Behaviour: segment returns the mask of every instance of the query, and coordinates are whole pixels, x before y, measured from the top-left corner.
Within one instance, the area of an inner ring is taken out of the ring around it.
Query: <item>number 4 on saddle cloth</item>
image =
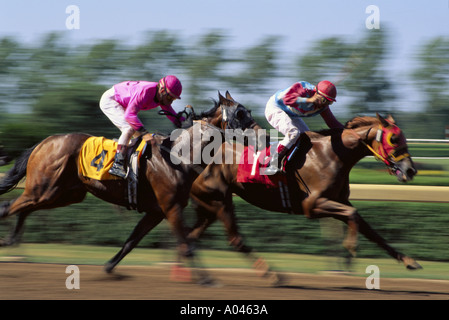
[[[79,155],[79,170],[81,175],[87,178],[103,181],[104,180],[119,180],[123,178],[112,175],[108,172],[114,163],[114,159],[117,148],[117,142],[101,137],[89,137],[83,145]],[[142,156],[149,158],[151,153],[151,147],[147,147],[146,142],[140,137],[131,141],[127,153],[125,163],[128,169],[128,174],[126,179],[128,183],[128,199],[129,205],[128,209],[137,209],[137,192],[139,163]]]

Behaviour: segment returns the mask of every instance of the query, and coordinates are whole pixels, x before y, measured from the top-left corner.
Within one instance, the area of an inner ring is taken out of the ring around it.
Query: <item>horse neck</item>
[[[342,141],[344,146],[345,154],[345,161],[352,167],[363,158],[368,155],[372,154],[370,150],[367,146],[372,146],[375,142],[376,132],[377,134],[376,126],[372,125],[368,126],[365,126],[352,129],[345,129],[342,134]]]
[[[216,112],[210,117],[206,119],[206,122],[210,124],[219,128],[221,128],[223,119],[222,110],[221,106],[218,106]]]
[[[222,145],[218,139],[223,139],[223,133],[208,121],[200,120],[194,122],[193,126],[189,128],[185,134],[176,139],[174,144],[175,150],[182,150],[184,153],[182,160],[183,164],[189,166],[196,168],[199,166],[206,167],[210,159],[204,159],[203,151],[209,144],[214,143],[218,146]]]

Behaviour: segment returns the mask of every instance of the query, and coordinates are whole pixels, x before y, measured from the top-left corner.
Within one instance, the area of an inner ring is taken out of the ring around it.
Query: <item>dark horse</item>
[[[127,181],[122,179],[98,181],[81,176],[78,160],[81,148],[90,135],[79,133],[67,134],[50,136],[34,147],[26,151],[15,163],[14,167],[8,172],[0,185],[0,195],[13,189],[22,178],[26,176],[24,192],[16,199],[10,202],[3,202],[0,208],[0,217],[4,218],[13,215],[18,215],[17,224],[11,235],[1,245],[10,245],[17,242],[26,218],[32,211],[61,207],[83,201],[88,192],[105,201],[122,206],[127,206]],[[170,149],[181,146],[190,150],[190,155],[194,154],[193,150],[202,150],[212,141],[205,139],[186,139],[184,134],[173,140],[168,136],[156,135],[151,142],[151,158],[141,161],[141,173],[138,192],[139,206],[146,213],[142,219],[148,232],[165,218],[168,220],[178,241],[180,253],[188,258],[192,253],[187,241],[182,212],[188,202],[191,185],[208,163],[187,161],[176,164],[172,161]],[[223,130],[214,127],[219,126],[244,129],[251,128],[257,131],[261,129],[251,116],[250,112],[232,98],[227,91],[225,98],[219,93],[219,100],[203,120],[197,123],[202,131],[219,129],[222,136]],[[121,253],[116,256],[116,264],[128,252],[126,244]],[[185,130],[191,138],[195,126],[192,126]],[[226,120],[222,115],[226,113]]]
[[[301,150],[286,164],[287,176],[291,199],[291,208],[285,209],[278,191],[274,192],[263,184],[237,182],[238,164],[211,163],[194,182],[191,191],[191,196],[196,206],[197,222],[189,237],[197,240],[207,227],[218,218],[223,222],[231,243],[238,250],[247,254],[252,259],[258,258],[251,253],[251,249],[245,245],[237,226],[232,203],[233,192],[255,206],[272,211],[302,214],[311,219],[329,217],[337,219],[348,225],[348,232],[343,244],[354,256],[356,249],[358,232],[385,250],[390,256],[404,263],[408,269],[422,268],[415,260],[395,250],[379,235],[370,226],[350,203],[349,173],[353,166],[364,157],[373,153],[385,163],[393,174],[402,182],[410,181],[417,172],[407,149],[406,140],[403,133],[395,124],[392,118],[385,119],[378,115],[378,117],[357,117],[349,121],[344,129],[333,129],[320,132],[304,132],[300,138]],[[225,142],[217,156],[223,159],[228,158],[240,159],[242,148],[231,146]]]

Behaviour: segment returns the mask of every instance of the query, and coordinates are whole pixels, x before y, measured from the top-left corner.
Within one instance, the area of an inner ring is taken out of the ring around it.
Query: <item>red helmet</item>
[[[171,75],[169,75],[162,78],[159,82],[159,84],[161,88],[166,90],[170,95],[177,99],[181,99],[182,87],[180,80],[175,76]]]
[[[330,101],[336,101],[337,91],[335,85],[329,81],[324,80],[319,82],[316,87],[316,91],[325,98]]]

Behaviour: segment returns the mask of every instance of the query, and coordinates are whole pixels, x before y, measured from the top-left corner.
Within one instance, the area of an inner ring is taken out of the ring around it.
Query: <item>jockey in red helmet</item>
[[[127,173],[124,167],[124,161],[126,148],[132,136],[137,133],[144,135],[144,140],[149,140],[150,136],[137,115],[140,110],[149,110],[158,107],[171,113],[176,114],[171,105],[175,99],[181,99],[182,86],[180,80],[176,77],[172,75],[168,75],[158,82],[138,81],[127,81],[119,83],[115,85],[104,93],[100,101],[100,108],[116,127],[120,129],[121,135],[118,141],[117,151],[113,165],[109,173],[120,177],[125,178]],[[179,128],[183,119],[167,115],[168,118]]]
[[[329,107],[332,103],[336,101],[337,91],[335,85],[328,81],[321,81],[315,86],[305,81],[300,81],[285,89],[277,92],[271,97],[267,103],[265,111],[265,115],[269,123],[276,129],[284,135],[284,139],[279,143],[276,151],[271,160],[270,165],[264,173],[270,175],[282,171],[280,160],[287,154],[289,150],[297,141],[301,133],[310,129],[301,118],[315,116],[319,114],[330,128],[342,128],[344,127],[335,117]]]

